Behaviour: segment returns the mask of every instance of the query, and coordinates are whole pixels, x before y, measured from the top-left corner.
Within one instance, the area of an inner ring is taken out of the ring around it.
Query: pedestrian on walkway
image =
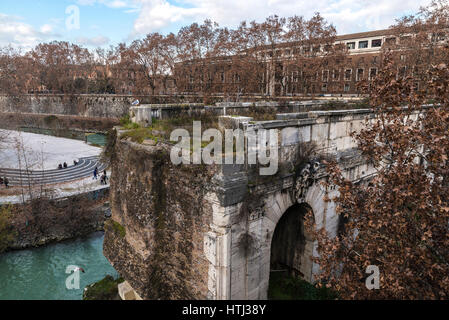
[[[68,167],[68,165],[65,161],[64,163],[64,168],[67,169]]]
[[[4,183],[6,188],[9,188],[9,181],[7,177],[4,178]]]
[[[96,166],[93,173],[94,177],[93,179],[95,180],[98,180],[98,169]]]

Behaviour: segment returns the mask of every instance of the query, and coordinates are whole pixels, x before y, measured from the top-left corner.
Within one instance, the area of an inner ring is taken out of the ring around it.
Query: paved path
[[[98,157],[86,157],[84,158],[80,158],[77,166],[72,165],[65,169],[60,169],[41,171],[31,171],[27,172],[16,169],[0,169],[0,177],[7,177],[9,181],[9,185],[12,186],[28,185],[29,182],[34,185],[47,184],[54,184],[68,182],[85,178],[91,176],[92,178],[95,167],[98,167],[100,177],[106,167],[106,166],[98,161]]]

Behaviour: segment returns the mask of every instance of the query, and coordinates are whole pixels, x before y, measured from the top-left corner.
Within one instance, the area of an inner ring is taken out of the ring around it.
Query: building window
[[[352,79],[352,69],[346,69],[345,71],[344,80],[347,81],[351,81]]]
[[[323,70],[322,73],[322,81],[327,82],[329,77],[329,70]]]
[[[334,81],[338,81],[340,78],[340,72],[339,70],[335,70],[334,68],[332,75],[332,80]]]
[[[360,81],[363,80],[364,73],[364,69],[360,68],[358,69],[357,70],[356,77],[356,81]]]
[[[369,76],[369,80],[371,80],[375,78],[377,74],[377,68],[371,68],[370,71]]]
[[[349,83],[345,83],[344,87],[344,91],[347,92],[351,91],[350,90],[350,84]]]
[[[381,47],[382,45],[382,39],[374,39],[376,40],[372,40],[371,45],[371,47]]]
[[[347,48],[350,50],[355,49],[355,42],[348,42],[347,44]]]
[[[321,90],[323,91],[321,92],[327,92],[327,89],[328,87],[326,83],[323,83],[322,86]]]
[[[385,40],[386,44],[391,45],[397,44],[396,43],[396,39],[395,37],[391,37],[389,38],[388,38]]]
[[[223,71],[220,76],[222,84],[223,83],[225,82],[225,75]]]
[[[359,45],[358,47],[359,49],[368,48],[368,41],[359,41]]]
[[[292,81],[294,82],[298,82],[299,74],[299,72],[298,71],[294,71],[292,74]]]
[[[406,35],[408,36],[401,36],[400,38],[400,42],[403,43],[410,43],[411,39],[412,41],[412,36],[410,36]]]

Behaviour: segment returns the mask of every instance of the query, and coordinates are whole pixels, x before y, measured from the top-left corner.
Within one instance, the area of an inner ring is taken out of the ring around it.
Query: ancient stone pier
[[[106,256],[137,294],[144,299],[266,299],[271,269],[287,269],[311,282],[319,268],[310,258],[316,254],[316,242],[304,226],[304,215],[313,214],[315,228],[325,227],[333,236],[338,232],[339,220],[334,203],[325,200],[336,195],[337,190],[325,187],[320,183],[328,178],[322,159],[331,157],[337,160],[347,178],[353,181],[360,181],[372,177],[375,171],[360,157],[350,133],[359,130],[373,115],[367,110],[334,111],[284,114],[274,121],[254,122],[250,118],[226,117],[221,119],[220,124],[234,129],[239,128],[243,130],[278,129],[279,171],[274,176],[259,176],[257,166],[245,164],[237,165],[172,165],[169,154],[173,145],[159,141],[156,145],[134,143],[118,136],[112,161],[111,195],[112,221],[106,228],[104,251]]]

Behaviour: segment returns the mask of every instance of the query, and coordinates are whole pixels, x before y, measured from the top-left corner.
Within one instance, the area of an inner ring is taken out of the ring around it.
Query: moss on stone
[[[148,139],[152,139],[154,140],[157,138],[153,136],[152,131],[151,129],[147,128],[137,128],[127,131],[121,135],[121,139],[125,139],[130,138],[132,142],[136,142],[141,144],[144,140]]]
[[[111,219],[106,222],[106,225],[110,227],[114,232],[114,233],[118,234],[121,238],[125,238],[126,234],[126,230],[122,225],[115,221]]]
[[[336,293],[324,287],[318,288],[302,279],[291,276],[284,272],[272,272],[270,278],[268,297],[269,300],[333,300],[337,299]]]
[[[120,124],[123,129],[130,130],[136,129],[140,128],[140,125],[131,121],[130,115],[126,115],[120,119]]]
[[[123,282],[125,282],[123,278],[114,279],[112,276],[108,275],[105,278],[97,282],[86,287],[83,294],[83,300],[119,300],[120,298],[118,294],[118,285]]]

